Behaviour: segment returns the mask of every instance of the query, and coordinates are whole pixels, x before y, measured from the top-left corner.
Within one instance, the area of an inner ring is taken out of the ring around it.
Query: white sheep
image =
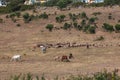
[[[46,51],[46,47],[44,46],[40,46],[41,49],[44,54]]]
[[[20,61],[21,57],[21,55],[14,55],[11,59],[11,61]]]

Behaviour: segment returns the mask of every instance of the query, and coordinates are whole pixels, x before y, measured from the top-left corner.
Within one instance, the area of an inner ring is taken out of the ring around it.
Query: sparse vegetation
[[[46,29],[48,29],[49,31],[53,31],[52,30],[54,27],[54,25],[52,24],[47,24]]]
[[[56,17],[56,22],[60,22],[59,23],[63,22],[66,16],[64,15],[60,15]]]
[[[71,28],[71,24],[67,23],[64,23],[63,29],[66,30]]]
[[[120,32],[120,24],[116,24],[115,27],[116,31],[119,32]]]
[[[0,23],[3,23],[3,19],[1,17],[0,19]]]
[[[18,24],[15,26],[19,27],[22,25]]]
[[[83,75],[77,76],[73,75],[75,76],[72,75],[69,77],[65,79],[62,80],[120,80],[120,76],[118,74],[118,69],[116,69],[112,72],[107,72],[109,71],[105,70],[101,72],[94,73],[94,74],[90,76],[88,75]],[[46,80],[46,78],[43,74],[41,78],[39,78],[39,76],[34,77],[32,74],[28,73],[29,74],[21,75],[21,74],[16,76],[16,75],[11,77],[9,80]],[[58,76],[57,78],[53,79],[55,80],[59,80]]]
[[[91,15],[98,16],[96,15],[101,15],[103,13],[99,12],[95,12]]]
[[[101,36],[99,37],[94,41],[101,41],[105,39],[103,38],[105,37]]]
[[[81,18],[83,18],[87,19],[88,18],[85,12],[82,12],[81,14]]]
[[[115,30],[114,29],[112,25],[105,23],[104,23],[102,27],[107,31],[111,32]]]
[[[44,13],[40,14],[39,18],[46,19],[48,19],[48,13],[47,15],[45,11]]]
[[[25,23],[29,23],[30,20],[31,22],[31,18],[29,14],[30,13],[25,13],[24,12],[23,17]]]

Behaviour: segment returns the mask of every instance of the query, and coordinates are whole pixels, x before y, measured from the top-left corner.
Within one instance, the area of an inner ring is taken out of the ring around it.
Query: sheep
[[[12,57],[10,61],[20,61],[21,59],[21,55],[16,55],[12,56]]]
[[[46,51],[46,47],[44,46],[40,46],[41,49],[44,54]]]

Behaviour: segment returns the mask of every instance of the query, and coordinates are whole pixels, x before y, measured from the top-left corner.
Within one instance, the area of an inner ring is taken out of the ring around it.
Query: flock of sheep
[[[85,47],[85,45],[87,49],[90,47],[95,46],[95,44],[83,44],[71,43],[73,44],[67,43],[58,43],[54,45],[55,46],[57,46],[57,48],[61,47],[65,48],[63,47]],[[37,45],[33,46],[33,50],[31,51],[35,51],[36,48],[41,48],[42,53],[45,53],[47,48],[53,47],[53,45],[54,44],[49,44],[45,45],[41,44],[35,44]],[[69,54],[69,56],[64,55],[62,56],[55,56],[54,59],[56,61],[61,61],[68,62],[69,60],[69,59],[73,58],[73,55],[71,54]],[[21,55],[16,55],[12,56],[10,61],[20,61],[21,59]],[[101,45],[97,45],[99,46],[103,46],[106,44],[99,44]],[[119,46],[120,46],[120,44],[116,44]],[[107,43],[106,46],[108,46]],[[111,46],[112,46],[112,45],[111,44]]]

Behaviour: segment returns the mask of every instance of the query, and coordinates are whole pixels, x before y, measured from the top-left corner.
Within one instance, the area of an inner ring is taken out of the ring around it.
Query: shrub
[[[48,13],[47,15],[45,11],[44,13],[42,13],[39,17],[39,18],[48,19]]]
[[[97,29],[93,26],[90,26],[88,29],[89,33],[94,34],[97,32],[95,30]]]
[[[56,17],[56,22],[63,22],[65,17],[67,17],[65,15],[61,15]]]
[[[115,27],[116,31],[120,31],[120,24],[116,24]]]
[[[52,31],[53,27],[54,27],[53,24],[47,24],[46,29],[49,29],[47,30]]]
[[[114,31],[114,29],[112,25],[105,23],[104,23],[102,27],[107,31],[111,31],[110,32]]]
[[[74,7],[84,6],[86,4],[82,2],[75,2],[71,5]]]
[[[10,16],[10,18],[13,18],[17,15],[15,13],[11,13]]]
[[[95,22],[96,18],[93,18],[93,17],[89,19],[89,23],[92,24]]]
[[[30,21],[31,21],[31,19],[29,13],[25,13],[23,14],[24,22],[27,23]]]
[[[22,11],[34,9],[34,5],[22,5],[20,9],[20,11]]]
[[[68,4],[72,3],[72,0],[58,0],[57,4],[58,8],[60,8],[61,11],[62,9],[67,7]]]
[[[15,12],[15,13],[18,18],[22,15],[21,14],[20,12]]]
[[[61,20],[64,21],[64,18],[67,16],[64,15],[60,15]]]
[[[5,13],[9,13],[9,11],[8,7],[0,7],[0,13],[4,14]]]
[[[108,19],[112,19],[112,16],[110,15],[109,14]]]
[[[72,19],[72,13],[69,13],[69,18]]]
[[[76,29],[78,25],[78,24],[79,23],[75,22],[73,24]]]
[[[83,31],[86,32],[87,32],[90,26],[91,25],[87,25],[83,27]]]
[[[63,27],[64,30],[70,29],[71,25],[72,24],[66,23],[65,23]]]
[[[6,15],[6,18],[9,18],[9,15]]]
[[[81,22],[81,25],[84,26],[86,25],[86,20],[84,18]]]
[[[22,25],[18,24],[16,26],[20,27]]]
[[[54,19],[56,19],[56,22],[61,22],[60,19],[60,17],[58,16]]]
[[[87,20],[87,16],[85,12],[82,12],[81,14],[81,18],[86,18]]]

